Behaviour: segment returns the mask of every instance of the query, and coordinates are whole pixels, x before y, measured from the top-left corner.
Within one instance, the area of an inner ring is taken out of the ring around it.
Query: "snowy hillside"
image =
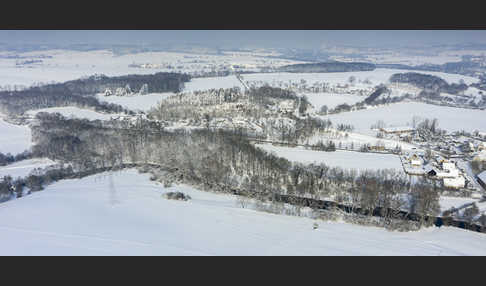
[[[54,165],[56,163],[50,159],[44,158],[37,158],[33,159],[29,159],[17,162],[6,166],[0,167],[0,178],[7,176],[11,176],[12,178],[25,177],[29,175],[34,169],[39,168],[43,168]]]
[[[108,174],[97,175],[78,180],[69,180],[56,183],[44,191],[4,203],[0,205],[0,216],[9,218],[0,222],[0,255],[486,255],[486,235],[453,228],[432,228],[410,233],[389,232],[380,228],[358,226],[344,223],[318,221],[319,229],[313,230],[313,219],[263,213],[237,207],[233,196],[213,194],[199,191],[187,186],[177,186],[166,189],[133,170],[113,173],[113,187],[110,191],[110,180]],[[175,190],[183,191],[193,198],[187,202],[166,200],[161,194]]]
[[[5,153],[17,154],[23,152],[31,147],[31,132],[28,126],[24,126],[14,125],[6,122],[2,119],[0,114],[0,152]]]

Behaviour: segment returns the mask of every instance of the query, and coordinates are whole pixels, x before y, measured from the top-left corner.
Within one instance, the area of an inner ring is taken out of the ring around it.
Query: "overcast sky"
[[[16,44],[28,43],[41,44],[155,44],[163,43],[186,44],[194,43],[211,47],[223,46],[230,47],[244,47],[248,46],[259,47],[308,48],[315,49],[327,45],[376,46],[398,47],[424,45],[441,44],[479,43],[486,44],[486,30],[480,30],[354,30],[242,30],[131,30],[127,31],[121,30],[104,31],[100,30],[63,30],[59,31],[53,30],[44,31],[40,30],[0,30],[0,42]]]

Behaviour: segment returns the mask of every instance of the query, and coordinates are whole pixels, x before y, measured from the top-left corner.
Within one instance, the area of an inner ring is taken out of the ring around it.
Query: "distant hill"
[[[375,70],[376,66],[370,63],[352,62],[325,62],[321,63],[296,64],[283,66],[277,70],[283,72],[306,73],[317,73],[340,72],[365,71],[371,71]]]
[[[457,84],[453,83],[449,84],[443,79],[439,77],[431,75],[411,72],[407,73],[400,73],[392,75],[389,82],[409,83],[428,92],[434,92],[438,93],[443,92],[453,94],[457,94],[460,92],[464,91],[469,87],[463,83]]]

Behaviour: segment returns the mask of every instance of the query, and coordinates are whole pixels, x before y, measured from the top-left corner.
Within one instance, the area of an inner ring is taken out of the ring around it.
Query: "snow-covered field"
[[[109,178],[106,174],[55,183],[44,190],[25,197],[0,204],[0,216],[6,218],[0,222],[0,255],[486,255],[486,235],[454,228],[442,227],[407,233],[390,232],[380,228],[359,226],[345,223],[316,221],[320,224],[318,230],[313,230],[314,219],[269,214],[236,207],[234,196],[207,193],[183,185],[166,188],[149,180],[149,175],[139,174],[134,169],[113,174],[114,189],[110,191]],[[187,202],[167,200],[161,196],[166,191],[181,190],[193,198]]]
[[[309,101],[314,107],[316,111],[319,111],[322,106],[326,105],[330,109],[332,109],[339,105],[345,103],[351,105],[356,103],[365,99],[367,97],[350,94],[343,94],[321,93],[306,93],[305,95]]]
[[[0,113],[0,152],[5,153],[3,154],[10,153],[13,155],[23,152],[31,147],[31,131],[28,126],[24,126],[14,125],[6,122],[2,119]]]
[[[122,96],[105,96],[101,94],[96,95],[98,100],[120,105],[128,109],[135,111],[141,111],[146,112],[153,108],[158,106],[158,103],[169,96],[173,95],[173,93],[153,93],[144,95]]]
[[[5,176],[11,176],[12,178],[25,177],[29,175],[34,169],[39,168],[43,168],[54,165],[56,163],[50,159],[44,158],[36,158],[34,159],[29,159],[17,162],[6,166],[0,167],[0,178],[3,178]]]
[[[340,84],[342,85],[346,84],[351,76],[356,77],[356,82],[352,88],[371,88],[379,84],[387,83],[392,75],[396,73],[401,73],[412,72],[409,70],[387,69],[376,69],[372,71],[342,72],[328,73],[267,73],[243,74],[244,81],[255,82],[267,83],[272,86],[277,86],[280,84],[299,83],[304,79],[308,86],[312,86],[315,82],[321,83],[325,82],[334,85]],[[203,78],[197,78],[186,84],[185,91],[204,90],[214,88],[228,88],[237,86],[243,89],[242,85],[235,76],[225,76],[227,77]],[[462,78],[466,84],[477,83],[479,79],[462,75],[437,72],[419,71],[415,72],[434,75],[440,77],[449,83],[458,83]],[[364,83],[367,79],[370,83]]]
[[[440,208],[441,206],[441,211],[444,211],[453,208],[451,207],[458,208],[466,204],[468,204],[474,202],[478,202],[478,200],[471,198],[453,197],[441,196],[439,200]]]
[[[398,126],[411,126],[413,116],[417,116],[423,119],[428,118],[430,119],[437,118],[439,123],[439,128],[447,130],[449,132],[464,130],[471,132],[475,130],[486,131],[486,111],[482,110],[475,110],[434,105],[421,103],[409,102],[403,102],[380,107],[326,116],[321,117],[325,119],[329,118],[334,124],[352,124],[355,128],[356,132],[370,135],[376,133],[369,128],[378,121],[383,120],[387,125],[387,127]]]
[[[278,156],[288,159],[290,161],[305,163],[323,163],[332,167],[340,167],[345,169],[368,170],[388,169],[403,170],[401,162],[398,156],[389,154],[364,153],[360,152],[344,151],[327,152],[321,151],[307,150],[302,147],[295,147],[295,148],[275,146],[268,144],[258,144],[257,146],[267,151],[274,152]]]
[[[24,85],[28,86],[36,82],[49,82],[53,81],[60,82],[76,79],[85,76],[102,73],[108,76],[116,76],[130,74],[152,74],[158,72],[182,72],[209,71],[216,67],[230,67],[234,65],[243,66],[247,68],[257,68],[263,66],[278,66],[302,62],[290,60],[264,57],[264,54],[256,53],[233,53],[229,52],[218,55],[185,53],[167,52],[148,52],[132,54],[116,55],[106,50],[84,51],[56,50],[22,53],[11,53],[11,56],[17,55],[27,60],[33,59],[42,60],[43,63],[17,66],[17,59],[0,58],[0,85]],[[129,66],[134,64],[138,66],[150,66],[150,68]]]
[[[105,114],[98,112],[92,110],[75,107],[56,107],[40,109],[28,111],[27,114],[34,116],[38,113],[42,112],[53,113],[59,113],[64,116],[68,118],[74,118],[94,120],[108,120],[115,115],[111,114]]]
[[[390,139],[381,139],[374,136],[356,133],[357,132],[338,132],[342,135],[338,137],[330,135],[336,133],[335,129],[332,134],[325,133],[313,135],[305,142],[311,144],[315,144],[321,141],[326,142],[329,140],[333,141],[337,145],[342,144],[342,148],[346,149],[346,147],[351,150],[358,150],[365,144],[372,146],[381,145],[388,149],[393,149],[400,145],[403,151],[408,150],[413,150],[417,149],[416,146],[403,141],[401,141]],[[348,134],[348,137],[342,136],[344,134]],[[336,125],[342,122],[334,122]]]

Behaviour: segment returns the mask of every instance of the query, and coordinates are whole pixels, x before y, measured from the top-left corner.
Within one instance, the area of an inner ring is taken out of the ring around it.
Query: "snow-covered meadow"
[[[11,124],[3,120],[0,113],[0,152],[5,153],[3,154],[10,153],[13,155],[17,154],[29,149],[32,145],[31,140],[31,129],[27,126],[23,126]]]
[[[5,176],[11,176],[12,178],[25,177],[29,175],[34,169],[41,168],[45,168],[56,164],[55,162],[49,159],[45,158],[35,158],[33,159],[29,159],[20,161],[6,166],[0,167],[0,178],[3,178]]]
[[[413,117],[417,116],[423,119],[428,118],[430,119],[437,118],[439,123],[439,128],[444,129],[449,132],[465,130],[471,132],[475,130],[486,131],[486,110],[475,110],[434,105],[422,103],[410,102],[404,102],[389,105],[350,112],[346,112],[327,116],[322,116],[323,119],[329,119],[335,124],[352,124],[355,128],[355,132],[371,135],[376,133],[369,128],[381,119],[388,127],[399,126],[411,126]]]
[[[307,218],[270,214],[238,207],[234,196],[202,192],[185,185],[163,188],[160,184],[150,181],[148,174],[139,174],[133,169],[112,174],[113,187],[110,191],[110,179],[107,173],[79,179],[62,181],[47,187],[46,190],[0,204],[0,216],[6,218],[0,222],[0,255],[486,255],[486,235],[450,227],[437,228],[433,227],[416,232],[390,232],[380,228],[359,226],[345,223],[317,221]],[[164,192],[180,190],[192,197],[189,202],[167,200],[161,196]],[[313,222],[319,223],[319,229],[313,230]]]
[[[279,86],[279,84],[300,83],[303,79],[309,87],[316,83],[327,83],[333,85],[342,85],[347,84],[350,77],[354,76],[356,80],[352,88],[371,88],[377,85],[388,83],[391,76],[396,73],[400,73],[413,72],[410,70],[386,69],[379,68],[372,71],[340,72],[326,73],[266,73],[242,74],[244,80],[250,83],[266,83],[272,86]],[[227,76],[225,77],[201,78],[192,79],[190,83],[186,83],[185,91],[204,90],[215,88],[226,88],[237,87],[244,88],[235,76]],[[477,83],[479,79],[463,75],[438,72],[420,71],[415,71],[419,73],[434,75],[440,77],[449,83],[459,83],[462,78],[466,84]]]
[[[295,148],[275,146],[268,144],[257,144],[256,146],[270,152],[274,152],[277,156],[282,157],[294,162],[307,163],[323,163],[331,167],[340,167],[345,169],[368,170],[388,169],[403,170],[401,162],[398,156],[389,154],[363,153],[364,152],[343,151],[327,152],[321,151],[307,150],[302,147],[295,147]]]
[[[184,72],[209,71],[217,67],[231,67],[235,65],[250,68],[257,68],[263,66],[278,66],[302,62],[290,60],[264,57],[271,54],[245,52],[234,53],[228,52],[217,55],[176,52],[147,52],[118,55],[108,50],[79,51],[67,50],[48,50],[23,53],[3,53],[4,58],[0,56],[0,85],[30,85],[37,82],[62,82],[101,73],[110,76],[115,76],[131,74],[152,74],[158,72]],[[18,59],[4,57],[9,56],[19,56],[27,60],[31,59],[42,60],[42,63],[26,65],[16,65]]]

